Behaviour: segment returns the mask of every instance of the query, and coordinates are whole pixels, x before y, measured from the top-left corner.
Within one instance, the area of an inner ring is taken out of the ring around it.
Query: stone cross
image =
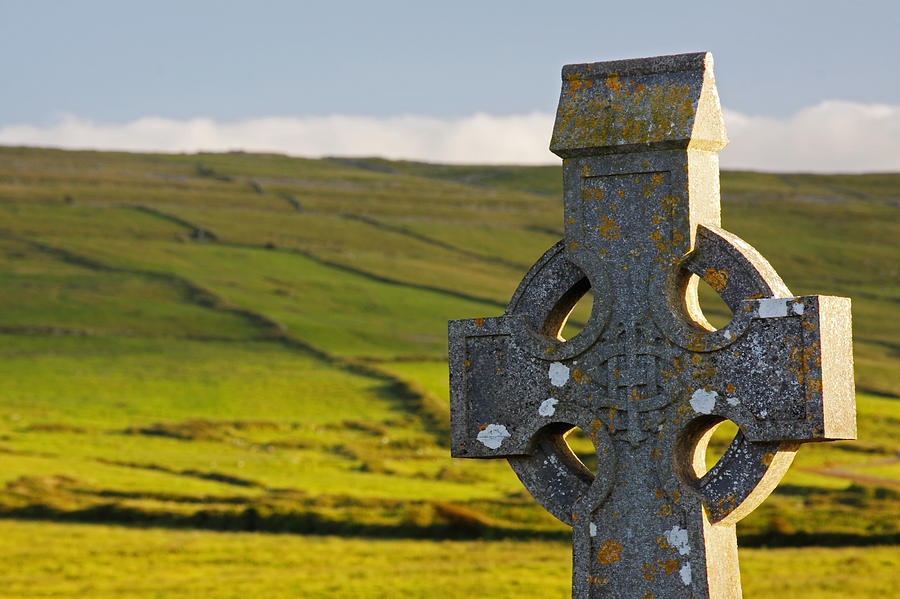
[[[450,321],[451,455],[472,458],[507,458],[524,485],[542,506],[573,529],[573,598],[733,599],[741,597],[735,525],[774,489],[802,442],[856,438],[849,298],[792,295],[767,261],[745,242],[721,228],[717,153],[727,142],[709,53],[565,66],[551,150],[563,158],[565,237],[536,262],[516,290],[503,317]],[[730,323],[717,330],[705,320],[696,298],[699,278],[714,288],[733,313]],[[739,432],[717,464],[707,472],[704,463],[705,448],[714,427],[727,418],[739,425]],[[590,289],[594,297],[589,321],[577,335],[566,341],[559,335],[573,306]],[[596,448],[597,474],[584,467],[564,439],[575,426],[586,432]]]

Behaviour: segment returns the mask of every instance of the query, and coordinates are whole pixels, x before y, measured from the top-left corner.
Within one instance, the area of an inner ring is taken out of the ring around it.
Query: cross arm
[[[540,359],[534,356],[531,347],[522,345],[527,325],[521,314],[508,314],[498,317],[449,321],[451,429],[451,456],[456,457],[479,458],[506,458],[531,455],[537,450],[534,444],[539,431],[555,426],[562,432],[584,421],[578,400],[571,400],[581,392],[581,378],[574,359]]]
[[[708,354],[694,354],[694,377],[699,383],[692,393],[690,403],[695,412],[715,414],[728,418],[739,424],[750,442],[854,439],[856,434],[850,311],[850,299],[830,296],[806,296],[790,298],[747,299],[727,328],[727,336],[734,339],[733,343]]]
[[[521,433],[521,427],[506,404],[512,402],[515,363],[512,357],[514,350],[508,316],[449,321],[449,334],[451,423],[451,456],[456,457],[507,457],[526,454],[527,440]]]

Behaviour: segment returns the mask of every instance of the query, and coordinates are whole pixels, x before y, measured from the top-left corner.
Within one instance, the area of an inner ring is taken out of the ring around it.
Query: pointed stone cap
[[[718,151],[728,143],[713,73],[713,57],[707,52],[618,61],[567,65],[562,70],[563,84],[550,149],[563,158],[589,155],[665,149],[686,148]]]

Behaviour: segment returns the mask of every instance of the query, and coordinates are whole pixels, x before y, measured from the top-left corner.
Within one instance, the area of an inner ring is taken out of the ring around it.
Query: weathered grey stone
[[[748,244],[720,228],[717,151],[727,143],[709,54],[696,54],[567,66],[550,149],[564,158],[565,238],[549,250],[527,273],[502,317],[450,321],[451,451],[455,457],[506,458],[535,499],[573,530],[573,598],[733,598],[741,596],[734,525],[772,492],[802,442],[856,438],[849,299],[823,296],[794,297],[769,264]],[[713,286],[735,315],[728,325],[717,331],[705,321],[697,301],[697,276]],[[726,418],[738,423],[740,431],[716,466],[704,474],[703,457],[712,428]],[[576,426],[587,433],[595,445],[599,467],[595,477],[569,449],[564,436]],[[594,306],[584,330],[566,341],[559,335],[573,306],[590,288]]]

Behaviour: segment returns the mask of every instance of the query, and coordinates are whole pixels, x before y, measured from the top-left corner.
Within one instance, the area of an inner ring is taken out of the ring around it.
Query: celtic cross
[[[695,599],[741,597],[734,524],[760,504],[781,479],[802,442],[856,438],[849,299],[824,296],[794,297],[765,259],[744,241],[720,228],[718,152],[727,142],[709,54],[695,54],[567,66],[550,149],[563,158],[565,236],[529,270],[501,317],[450,321],[451,433],[453,457],[507,458],[524,485],[542,506],[573,529],[573,598]],[[714,288],[734,314],[729,324],[713,329],[700,311],[696,289],[699,278]],[[739,432],[713,469],[704,469],[705,448],[713,428],[727,418],[739,425]],[[599,466],[594,474],[568,448],[565,435],[577,426],[593,440]],[[589,289],[594,297],[589,320],[577,335],[566,341],[559,335],[573,306]]]

